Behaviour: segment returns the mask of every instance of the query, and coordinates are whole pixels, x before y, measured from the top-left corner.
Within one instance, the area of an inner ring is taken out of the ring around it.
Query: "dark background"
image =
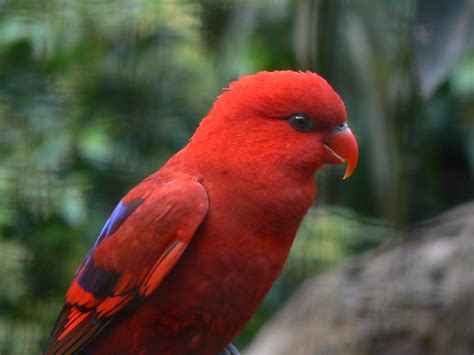
[[[128,190],[159,167],[186,142],[218,94],[231,81],[244,74],[277,69],[313,70],[326,77],[344,99],[350,116],[350,123],[360,143],[360,165],[351,179],[342,182],[343,167],[326,168],[317,175],[319,198],[303,224],[282,277],[275,285],[260,309],[235,342],[242,348],[303,280],[322,272],[353,255],[372,248],[397,231],[474,197],[474,0],[441,1],[341,0],[194,1],[108,0],[4,0],[0,2],[0,351],[1,355],[38,353],[56,318],[72,275],[98,234],[113,207]]]

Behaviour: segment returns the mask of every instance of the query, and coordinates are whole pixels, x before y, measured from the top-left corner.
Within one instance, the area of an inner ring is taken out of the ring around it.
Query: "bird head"
[[[311,175],[325,164],[348,164],[343,178],[349,177],[353,173],[358,161],[358,147],[357,142],[347,123],[347,114],[344,104],[339,96],[322,77],[311,72],[273,71],[244,76],[232,83],[216,101],[208,115],[201,123],[191,142],[198,145],[203,142],[214,152],[211,156],[218,157],[220,166],[236,167],[242,171],[253,168],[258,174],[266,169],[276,173],[287,175],[302,173]]]

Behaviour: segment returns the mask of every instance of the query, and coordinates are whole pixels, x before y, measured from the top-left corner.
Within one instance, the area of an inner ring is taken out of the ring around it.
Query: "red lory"
[[[65,303],[45,349],[45,353],[120,354],[147,354],[172,355],[189,354],[210,355],[239,353],[230,342],[251,317],[280,273],[303,217],[314,202],[317,190],[314,180],[314,173],[325,164],[348,163],[344,179],[352,174],[358,162],[358,143],[348,126],[346,109],[340,97],[322,77],[310,72],[276,71],[244,76],[232,83],[218,98],[185,147],[169,159],[158,171],[146,178],[123,197],[111,214],[94,245],[77,271],[66,296]]]

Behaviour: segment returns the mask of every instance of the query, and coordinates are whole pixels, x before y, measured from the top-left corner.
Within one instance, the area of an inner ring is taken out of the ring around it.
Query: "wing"
[[[44,354],[72,353],[79,350],[104,328],[122,308],[136,296],[148,296],[156,289],[176,263],[188,245],[207,212],[208,200],[206,191],[200,183],[191,179],[162,182],[149,178],[140,184],[126,195],[116,207],[102,230],[94,246],[78,270],[66,295],[66,302],[48,341]]]

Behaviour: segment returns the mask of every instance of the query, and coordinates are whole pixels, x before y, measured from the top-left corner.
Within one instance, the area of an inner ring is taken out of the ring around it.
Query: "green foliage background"
[[[0,354],[37,354],[58,314],[71,277],[119,198],[184,145],[221,90],[241,75],[269,69],[315,70],[327,78],[342,95],[361,148],[360,166],[349,182],[341,182],[342,168],[326,168],[318,174],[318,207],[310,212],[298,236],[284,273],[252,320],[236,341],[243,347],[301,281],[383,241],[391,232],[474,197],[474,53],[473,2],[416,1],[278,0],[243,1],[125,0],[116,1],[65,0],[0,1]]]

